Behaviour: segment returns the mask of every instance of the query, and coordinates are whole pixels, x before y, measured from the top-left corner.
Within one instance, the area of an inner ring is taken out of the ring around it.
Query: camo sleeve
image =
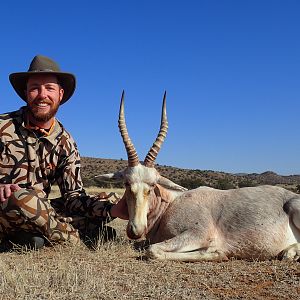
[[[103,211],[108,208],[110,202],[106,201],[100,201],[95,197],[87,195],[84,190],[80,170],[81,170],[80,157],[75,141],[69,136],[66,140],[61,143],[64,145],[64,151],[61,156],[60,170],[58,173],[59,175],[56,180],[59,187],[65,203],[65,209],[67,214],[72,215],[77,215],[91,217],[103,217]]]
[[[24,121],[25,109],[24,107],[17,111],[3,114],[0,115],[0,183],[13,183],[18,184],[22,187],[43,191],[45,197],[48,197],[52,184],[58,184],[61,194],[60,208],[69,215],[94,216],[102,216],[107,201],[98,201],[94,198],[87,195],[84,190],[80,170],[81,170],[80,157],[75,141],[69,133],[57,119],[52,132],[47,135],[43,132],[41,133],[35,128],[28,128]]]
[[[70,135],[66,134],[61,139],[60,146],[61,144],[61,150],[60,150],[58,166],[56,174],[56,181],[59,187],[61,194],[65,200],[66,208],[68,208],[69,202],[75,201],[79,197],[83,194],[85,194],[83,187],[83,184],[80,171],[81,167],[80,162],[80,156],[77,147],[76,143]]]

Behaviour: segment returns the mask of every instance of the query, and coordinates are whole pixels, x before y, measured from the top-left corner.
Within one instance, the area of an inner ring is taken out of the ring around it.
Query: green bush
[[[178,182],[178,184],[188,189],[194,189],[199,187],[205,185],[205,184],[202,180],[198,178],[199,179],[195,178],[197,179],[183,179]]]
[[[257,185],[253,182],[253,181],[245,179],[246,180],[243,180],[238,183],[238,187],[240,188],[245,187],[252,187]]]
[[[215,184],[214,188],[224,190],[233,189],[237,187],[227,178],[221,178],[223,179],[218,179],[216,184]]]

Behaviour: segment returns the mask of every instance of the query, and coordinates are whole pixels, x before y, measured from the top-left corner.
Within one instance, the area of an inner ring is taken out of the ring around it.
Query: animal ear
[[[114,180],[118,181],[119,180],[123,180],[124,174],[123,176],[123,171],[120,171],[115,173],[111,173],[96,175],[95,178],[96,178],[104,180],[109,180],[107,181]]]
[[[166,188],[174,190],[183,191],[187,191],[187,189],[175,183],[169,179],[165,177],[161,176],[160,177],[158,181],[158,185],[159,184]]]

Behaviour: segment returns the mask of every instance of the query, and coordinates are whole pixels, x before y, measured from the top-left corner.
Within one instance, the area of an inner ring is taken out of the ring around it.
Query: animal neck
[[[149,201],[149,209],[147,217],[147,230],[146,234],[147,236],[152,233],[151,232],[155,231],[159,224],[159,221],[171,202],[173,202],[177,194],[173,193],[173,191],[168,190],[159,185],[156,185],[155,189],[154,187],[154,192],[151,198],[151,201]]]

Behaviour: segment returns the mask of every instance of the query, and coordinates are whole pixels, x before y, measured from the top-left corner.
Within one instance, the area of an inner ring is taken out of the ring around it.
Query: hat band
[[[33,70],[28,72],[56,72],[54,70],[50,69],[43,69],[41,70]]]

